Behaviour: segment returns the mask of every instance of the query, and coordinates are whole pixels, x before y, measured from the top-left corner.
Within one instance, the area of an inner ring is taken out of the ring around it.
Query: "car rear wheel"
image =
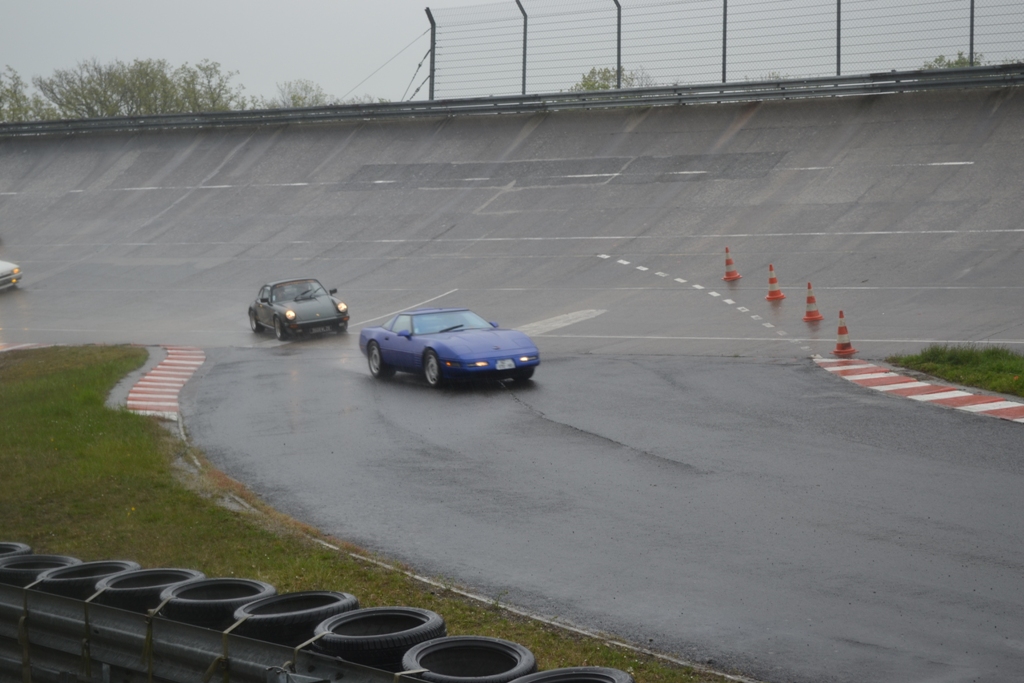
[[[381,379],[387,378],[393,376],[395,372],[394,368],[383,361],[381,352],[379,346],[376,342],[371,341],[368,345],[367,350],[367,357],[369,369],[371,374],[374,378]]]
[[[263,332],[264,328],[263,324],[259,322],[259,321],[254,311],[250,309],[249,312],[249,316],[250,326],[253,332],[258,334]]]
[[[275,335],[278,340],[282,341],[286,340],[289,335],[279,317],[274,317],[274,327]]]
[[[432,349],[428,349],[424,354],[423,365],[424,376],[429,386],[435,388],[440,387],[443,383],[443,379],[440,362],[436,353]]]

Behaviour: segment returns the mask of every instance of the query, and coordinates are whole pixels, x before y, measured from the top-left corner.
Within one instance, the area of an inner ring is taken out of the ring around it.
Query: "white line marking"
[[[771,323],[767,322],[763,322],[762,325],[767,328],[774,328],[775,326]]]
[[[620,259],[616,261],[618,262],[617,263],[624,265],[628,265],[631,263],[630,262],[625,260]]]
[[[817,166],[813,167],[782,167],[773,170],[780,171],[808,171],[827,170],[831,170],[835,167],[827,166],[822,166],[818,167]]]
[[[661,272],[656,272],[655,274],[660,277],[667,277],[668,275],[667,273]]]
[[[555,178],[611,178],[618,177],[621,173],[604,173],[602,174],[578,174],[572,175],[550,176],[548,177]]]
[[[694,289],[701,290],[705,289],[705,287],[701,285],[697,284],[693,284],[692,286]]]
[[[822,368],[827,371],[832,372],[836,372],[848,370],[872,368],[876,366],[872,365],[874,364],[866,363],[867,364],[826,367]],[[830,359],[823,359],[817,362],[842,362],[840,361],[833,361]]]
[[[782,330],[777,330],[776,333],[777,334],[781,336],[788,336],[788,333]],[[789,340],[792,342],[797,342],[797,340]]]
[[[684,284],[688,281],[687,280],[680,278],[675,278],[674,281],[675,281],[679,283]]]
[[[923,165],[930,166],[957,166],[974,165],[975,162],[969,161],[962,161],[960,162],[937,162],[925,164]]]
[[[598,254],[598,257],[603,259],[607,259],[610,258],[610,255],[604,254]]]
[[[881,372],[879,373],[870,373],[857,375],[843,376],[846,380],[854,381],[892,377],[896,377],[901,376],[896,373],[890,372]]]
[[[969,412],[982,413],[994,410],[999,410],[1003,409],[1024,407],[1024,404],[1010,401],[1000,401],[964,406],[959,406],[958,409]]]
[[[755,315],[757,314],[749,316],[754,320],[762,320],[762,317],[759,315]]]
[[[649,268],[644,266],[637,266],[636,269],[641,271],[645,271],[649,270]]]
[[[910,380],[909,377],[907,382],[867,387],[878,391],[885,392],[899,389],[916,388],[931,386],[930,383]]]
[[[735,303],[736,302],[730,299],[723,299],[723,302],[730,305],[734,305]]]
[[[784,342],[788,341],[777,337],[717,337],[695,336],[670,336],[648,335],[544,335],[550,338],[587,339],[625,340],[680,341],[742,341],[746,342],[753,341]]]
[[[518,327],[516,329],[529,335],[542,335],[548,332],[586,320],[596,317],[608,311],[601,309],[587,309],[553,317]]]
[[[427,303],[435,301],[451,294],[459,290],[456,288],[445,293],[410,306],[399,309],[390,313],[356,323],[353,323],[349,326],[353,327],[392,316],[402,312],[420,307]]]
[[[964,397],[973,395],[972,393],[956,390],[913,396],[908,397],[918,401],[932,401],[944,399]]]
[[[373,184],[391,184],[396,182],[398,181],[392,180],[376,180],[371,182],[373,182]]]
[[[749,312],[749,309],[741,306],[742,307],[737,307],[737,310],[744,313]]]
[[[709,291],[711,292],[708,292],[710,296],[715,297],[720,297],[721,295],[720,293],[713,291]]]
[[[707,171],[678,171],[676,172],[670,172],[666,175],[700,175],[707,174]]]

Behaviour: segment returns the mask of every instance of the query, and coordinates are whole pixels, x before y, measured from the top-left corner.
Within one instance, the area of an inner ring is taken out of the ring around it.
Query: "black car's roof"
[[[320,284],[316,278],[306,277],[304,278],[294,278],[270,282],[263,285],[263,287],[267,286],[271,286],[271,287],[283,284],[298,282],[304,282],[311,281],[316,282]]]

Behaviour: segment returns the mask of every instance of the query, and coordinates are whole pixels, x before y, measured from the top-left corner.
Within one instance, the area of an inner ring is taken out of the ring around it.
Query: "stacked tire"
[[[446,635],[446,624],[440,615],[428,610],[409,607],[378,607],[355,610],[335,616],[317,625],[314,634],[318,638],[313,644],[314,651],[348,661],[392,672],[402,671],[402,659],[407,651],[417,645]]]
[[[627,672],[603,667],[574,667],[538,672],[535,656],[524,646],[505,640],[480,636],[448,636],[444,618],[432,611],[410,607],[380,607],[360,609],[356,596],[338,591],[302,591],[278,595],[274,587],[264,582],[241,578],[208,578],[198,570],[171,568],[142,569],[138,563],[126,560],[84,562],[70,556],[34,554],[28,544],[0,541],[0,582],[81,600],[93,599],[96,603],[141,613],[160,607],[160,617],[222,632],[233,626],[237,635],[291,647],[311,643],[311,649],[319,654],[391,672],[407,671],[429,683],[635,683]]]

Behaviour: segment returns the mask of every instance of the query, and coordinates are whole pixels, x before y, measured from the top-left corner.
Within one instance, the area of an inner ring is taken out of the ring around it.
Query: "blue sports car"
[[[365,328],[360,331],[359,347],[367,357],[370,372],[375,378],[384,379],[399,371],[422,374],[430,386],[438,387],[448,380],[482,378],[529,380],[540,362],[538,349],[526,334],[513,330],[501,329],[465,308],[425,308],[399,313],[382,326]]]

